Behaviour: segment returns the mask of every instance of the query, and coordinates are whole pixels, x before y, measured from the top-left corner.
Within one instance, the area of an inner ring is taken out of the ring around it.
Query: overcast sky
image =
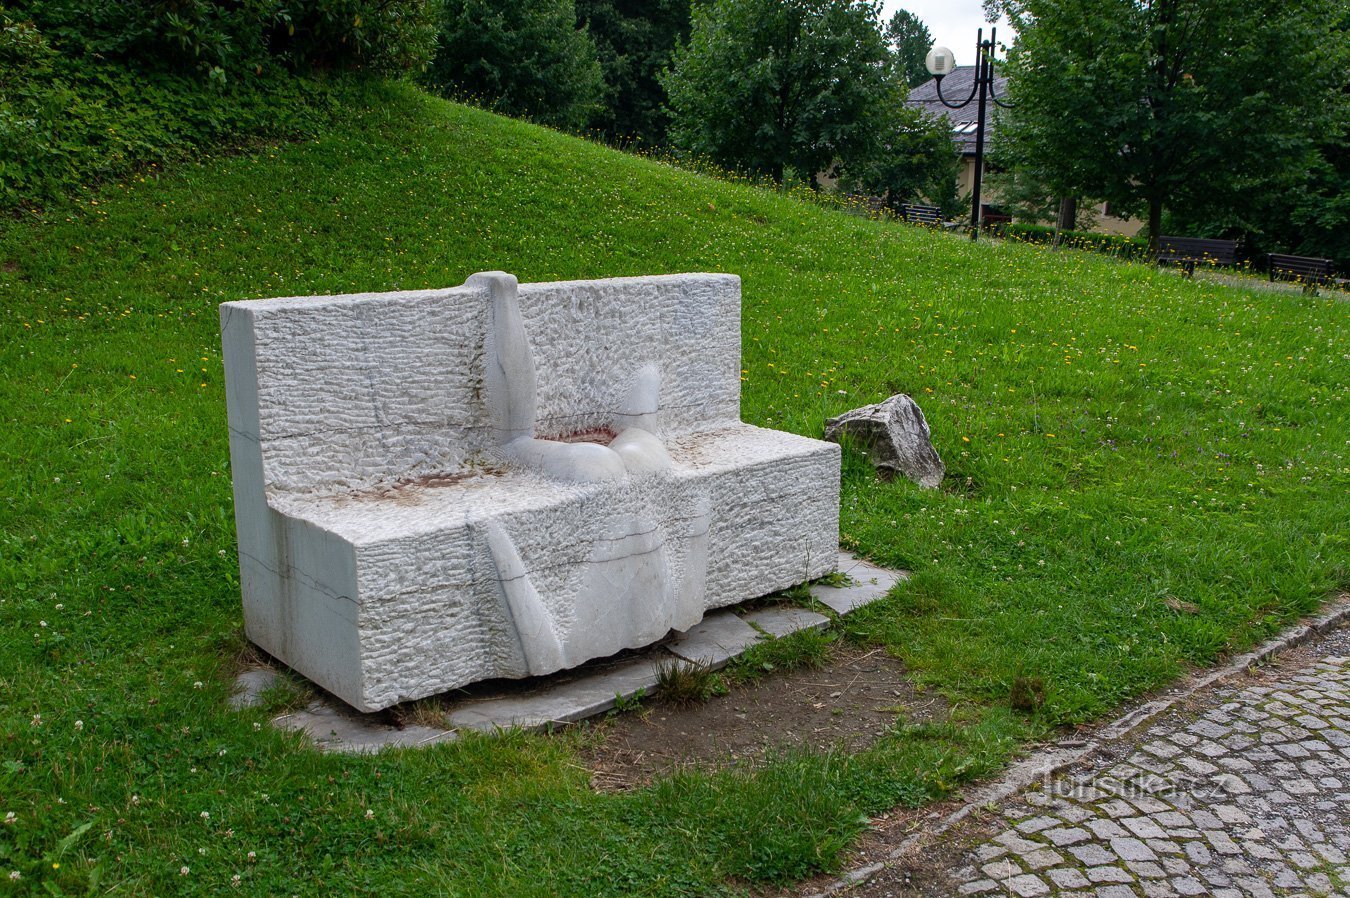
[[[899,9],[907,9],[928,27],[936,45],[946,46],[954,51],[958,65],[970,65],[975,55],[976,36],[979,29],[984,28],[987,34],[990,25],[985,22],[980,0],[884,0],[882,18],[885,23]],[[1000,43],[1008,43],[1014,35],[1004,19],[997,24]]]

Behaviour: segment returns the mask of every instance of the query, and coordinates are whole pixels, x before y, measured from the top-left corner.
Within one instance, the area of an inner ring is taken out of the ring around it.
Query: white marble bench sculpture
[[[543,674],[653,642],[697,623],[706,612],[829,573],[837,558],[839,450],[835,445],[740,422],[740,281],[735,276],[706,274],[518,285],[512,275],[475,274],[461,287],[438,290],[225,303],[221,308],[231,452],[246,633],[260,647],[360,710],[371,711],[485,679]]]

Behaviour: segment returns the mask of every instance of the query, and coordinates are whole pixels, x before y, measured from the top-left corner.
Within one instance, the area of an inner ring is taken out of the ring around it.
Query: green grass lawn
[[[832,868],[871,812],[930,800],[1003,762],[1019,741],[1109,713],[1117,704],[1270,634],[1349,583],[1350,307],[1336,299],[1237,289],[1083,254],[987,243],[843,214],[779,195],[700,177],[397,88],[378,88],[330,134],[109,187],[0,227],[1,404],[0,699],[0,890],[156,895],[240,891],[251,894],[710,895]],[[266,725],[266,713],[227,710],[231,679],[243,653],[216,304],[239,298],[447,286],[480,269],[509,269],[524,281],[724,270],[744,278],[744,416],[750,422],[818,436],[825,417],[905,390],[924,406],[951,485],[939,493],[875,480],[865,459],[845,453],[842,530],[847,545],[882,564],[913,569],[913,582],[846,622],[849,637],[883,644],[956,706],[953,725],[896,728],[864,754],[788,755],[760,770],[681,775],[628,795],[593,794],[577,753],[583,734],[485,739],[375,757],[326,757]],[[1030,716],[1007,708],[1016,677],[1042,679],[1046,704]]]

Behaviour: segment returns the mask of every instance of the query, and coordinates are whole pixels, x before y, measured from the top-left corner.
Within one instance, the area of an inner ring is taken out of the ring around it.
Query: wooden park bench
[[[245,629],[252,642],[361,711],[373,711],[491,678],[541,675],[654,642],[698,623],[706,613],[830,573],[838,558],[840,448],[832,444],[741,422],[740,279],[730,274],[695,274],[520,285],[510,274],[490,271],[450,289],[233,302],[221,305],[231,455]]]
[[[1181,264],[1186,276],[1193,276],[1196,263],[1229,266],[1236,264],[1237,241],[1233,240],[1164,236],[1159,237],[1159,250],[1155,261],[1160,264],[1164,262],[1176,262]]]
[[[1268,255],[1270,282],[1280,279],[1293,280],[1302,284],[1306,292],[1316,290],[1318,286],[1332,282],[1333,261],[1329,259],[1274,253]]]
[[[941,225],[941,211],[940,207],[928,205],[907,203],[902,205],[902,212],[903,220],[909,223],[913,223],[929,225]]]

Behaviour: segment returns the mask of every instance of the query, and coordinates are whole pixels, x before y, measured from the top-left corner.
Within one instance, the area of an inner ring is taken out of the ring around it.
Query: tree
[[[923,22],[907,10],[900,9],[891,18],[885,29],[885,37],[891,51],[898,75],[908,87],[913,88],[928,81],[931,77],[926,68],[926,57],[933,43],[929,30]]]
[[[1007,67],[1016,108],[1001,118],[999,136],[1003,158],[1028,170],[1059,195],[1100,197],[1128,212],[1146,211],[1150,238],[1155,249],[1165,207],[1196,217],[1222,218],[1238,229],[1249,222],[1263,198],[1297,188],[1313,158],[1313,136],[1345,112],[1335,90],[1345,83],[1338,59],[1345,50],[1328,48],[1327,30],[1335,0],[1030,0],[1000,0],[1018,33]]]
[[[816,175],[838,163],[853,164],[875,150],[887,108],[899,105],[903,94],[890,74],[889,55],[878,24],[878,4],[862,0],[715,0],[695,7],[689,41],[676,52],[673,66],[663,78],[672,112],[671,138],[678,148],[708,157],[724,166],[766,175],[781,183],[787,168],[816,185]]]
[[[669,123],[665,91],[659,80],[660,74],[670,63],[676,46],[688,37],[690,26],[690,0],[576,0],[578,20],[586,27],[596,44],[605,84],[604,102],[591,123],[612,139],[633,140],[651,145],[664,144]]]
[[[487,0],[450,0],[446,4],[435,55],[423,78],[426,85],[449,97],[473,99],[500,113],[529,117],[546,124],[571,130],[584,127],[598,108],[604,86],[594,41],[586,31],[578,28],[574,0],[518,0],[510,5]]]
[[[901,103],[886,107],[876,135],[876,145],[858,158],[840,165],[840,185],[845,188],[884,198],[887,207],[898,213],[906,202],[923,201],[941,207],[947,214],[955,211],[962,205],[957,196],[957,171],[959,157],[951,137],[950,125],[945,118],[931,116]]]

